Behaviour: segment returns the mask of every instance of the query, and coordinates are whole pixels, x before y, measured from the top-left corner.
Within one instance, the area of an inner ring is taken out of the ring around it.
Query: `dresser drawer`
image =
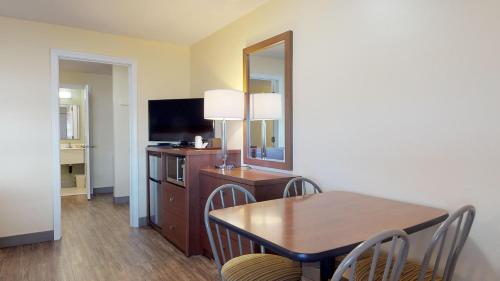
[[[201,206],[204,208],[208,198],[214,190],[223,185],[228,184],[232,184],[240,186],[247,190],[252,194],[254,194],[255,188],[251,186],[246,185],[235,182],[227,181],[202,175],[200,178],[201,186],[201,197],[200,195],[201,202]],[[233,206],[233,195],[230,189],[223,191],[224,202],[225,202],[227,206]],[[235,195],[236,205],[246,204],[246,202],[244,194],[236,190],[235,191]],[[221,201],[220,194],[217,194],[214,198],[215,209],[218,209],[222,207],[220,203]]]
[[[164,211],[163,214],[162,235],[168,239],[172,243],[180,249],[186,253],[187,246],[186,244],[187,238],[186,224],[185,220],[179,217],[178,216],[167,211]]]
[[[187,218],[186,217],[186,192],[185,188],[169,183],[164,183],[164,191],[162,195],[163,197],[163,207],[165,211],[176,215],[183,219]]]

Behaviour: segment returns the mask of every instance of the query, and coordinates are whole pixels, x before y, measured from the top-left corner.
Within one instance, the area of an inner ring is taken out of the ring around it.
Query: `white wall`
[[[129,196],[130,192],[130,137],[129,114],[129,107],[128,103],[129,97],[129,89],[128,68],[120,66],[113,66],[113,120],[114,158],[114,167],[115,171],[114,176],[114,197],[122,197]]]
[[[91,177],[91,188],[114,187],[114,181],[113,143],[113,80],[112,75],[98,74],[67,71],[60,71],[60,83],[64,84],[89,85],[90,129],[90,145],[95,146],[90,150],[91,160],[90,164]],[[84,143],[84,137],[82,134],[80,143]],[[80,114],[83,115],[83,108]]]
[[[50,86],[50,50],[53,48],[134,59],[138,67],[138,129],[140,216],[146,216],[146,207],[145,148],[147,144],[147,99],[177,98],[188,97],[190,93],[190,55],[188,47],[170,44],[53,25],[0,17],[1,46],[0,51],[0,145],[0,231],[0,237],[53,230],[53,198],[52,143],[57,140],[52,139],[51,116],[52,108]]]
[[[500,5],[500,1],[430,0],[373,1],[295,0],[274,0],[194,45],[191,50],[191,96],[201,96],[205,89],[224,88],[242,89],[242,48],[290,29],[294,32],[294,172],[315,179],[328,190],[339,189],[370,194],[454,210],[467,203],[474,204],[478,210],[477,220],[459,263],[456,280],[471,281],[500,280],[500,213],[497,202],[500,197],[500,129],[498,125],[500,97]],[[237,147],[242,145],[241,124],[232,122],[230,146]],[[427,244],[419,236],[421,244],[413,244],[413,250]]]

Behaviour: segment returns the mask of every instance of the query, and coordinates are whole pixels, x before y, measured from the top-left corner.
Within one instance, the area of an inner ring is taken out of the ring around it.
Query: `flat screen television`
[[[204,102],[203,98],[196,98],[192,99],[180,99],[158,100],[148,100],[149,122],[149,141],[155,141],[173,143],[179,142],[183,143],[188,142],[193,142],[195,137],[199,135],[206,139],[214,137],[214,126],[213,121],[204,119]]]

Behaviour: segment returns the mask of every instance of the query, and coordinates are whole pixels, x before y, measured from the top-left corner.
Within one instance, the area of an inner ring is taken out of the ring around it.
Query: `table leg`
[[[321,281],[325,281],[329,280],[332,276],[334,272],[334,266],[335,258],[327,258],[320,261],[320,279]]]

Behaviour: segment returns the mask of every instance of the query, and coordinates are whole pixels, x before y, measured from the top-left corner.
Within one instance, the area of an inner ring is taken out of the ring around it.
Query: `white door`
[[[84,131],[85,153],[85,183],[87,194],[88,201],[92,198],[92,193],[93,191],[91,187],[91,183],[90,178],[91,180],[90,157],[90,151],[93,147],[90,142],[90,126],[89,101],[89,87],[87,84],[84,89],[84,97],[83,101],[84,113],[84,123],[85,121],[84,127],[85,133]]]

